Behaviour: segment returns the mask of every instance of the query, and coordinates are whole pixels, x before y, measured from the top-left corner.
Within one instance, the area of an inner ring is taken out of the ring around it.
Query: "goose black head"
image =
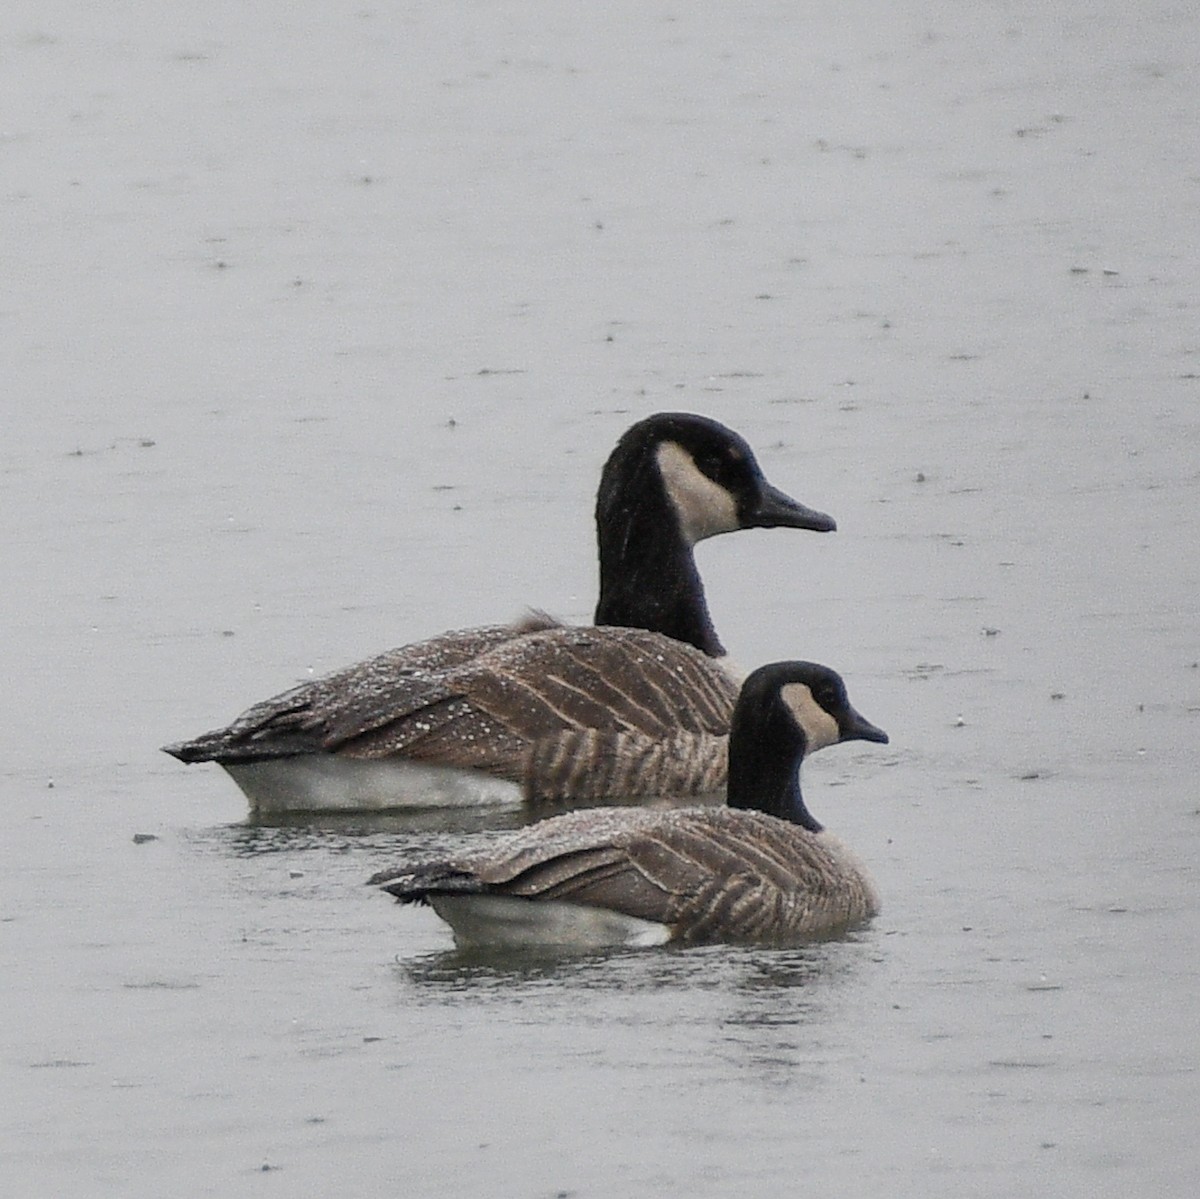
[[[645,419],[628,432],[645,445],[659,471],[665,493],[678,518],[681,533],[688,545],[720,533],[746,528],[790,527],[822,532],[836,530],[836,523],[830,516],[801,504],[767,482],[750,446],[740,435],[711,419],[685,413],[664,413]]]
[[[800,503],[768,483],[750,447],[742,437],[712,419],[685,413],[659,413],[637,422],[622,436],[603,468],[596,508],[600,566],[600,594],[595,623],[647,628],[686,641],[715,656],[724,652],[713,630],[691,552],[697,540],[743,528],[789,527],[829,532],[837,527],[832,518]]]
[[[732,720],[729,749],[730,761],[728,802],[731,807],[759,809],[819,832],[821,826],[808,813],[801,796],[798,771],[803,757],[823,747],[845,741],[861,740],[887,744],[888,734],[864,718],[850,703],[842,677],[828,667],[801,661],[771,663],[752,672],[743,684]]]

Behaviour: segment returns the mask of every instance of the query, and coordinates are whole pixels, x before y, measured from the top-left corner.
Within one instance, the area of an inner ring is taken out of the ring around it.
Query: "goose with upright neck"
[[[470,854],[406,865],[370,879],[403,903],[429,904],[452,929],[459,947],[584,949],[720,941],[786,942],[834,936],[867,920],[879,911],[879,896],[864,866],[810,814],[799,785],[803,757],[827,745],[854,739],[886,743],[887,735],[853,709],[840,676],[828,668],[807,662],[779,662],[757,669],[744,682],[732,720],[727,806],[666,809],[596,808],[569,813],[535,824]]]
[[[566,626],[539,614],[514,624],[453,631],[366,660],[263,701],[223,728],[163,749],[183,762],[216,761],[232,776],[256,812],[354,810],[509,800],[581,800],[709,793],[725,785],[727,729],[738,689],[709,614],[693,551],[698,540],[739,529],[784,527],[824,532],[836,529],[832,518],[794,500],[768,482],[745,439],[712,419],[685,413],[660,413],[637,422],[622,436],[603,468],[596,508],[601,588],[593,627]]]

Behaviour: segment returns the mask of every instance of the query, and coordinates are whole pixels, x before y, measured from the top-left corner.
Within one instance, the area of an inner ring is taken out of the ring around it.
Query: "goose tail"
[[[367,880],[369,885],[376,885],[402,903],[427,905],[432,895],[475,895],[487,892],[487,886],[475,875],[442,862],[433,862],[412,865],[396,870],[380,872]]]

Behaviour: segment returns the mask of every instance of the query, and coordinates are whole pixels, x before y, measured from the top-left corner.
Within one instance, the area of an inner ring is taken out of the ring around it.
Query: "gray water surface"
[[[754,3],[732,7],[297,3],[91,6],[63,1],[9,6],[0,43],[3,437],[0,441],[4,863],[0,889],[0,1185],[10,1195],[839,1196],[1192,1196],[1200,1182],[1197,858],[1200,853],[1200,322],[1196,317],[1200,16],[1173,4]],[[600,463],[629,422],[664,407],[707,412],[744,433],[775,484],[839,518],[836,536],[757,531],[704,544],[698,554],[720,635],[742,665],[798,655],[830,663],[893,743],[830,749],[805,768],[809,803],[874,869],[886,911],[854,938],[805,948],[656,951],[556,961],[460,956],[431,912],[398,908],[362,881],[407,853],[450,849],[521,823],[515,810],[246,824],[243,798],[217,769],[180,767],[155,747],[213,726],[296,680],[442,629],[516,617],[527,604],[586,621],[596,588],[591,509]]]

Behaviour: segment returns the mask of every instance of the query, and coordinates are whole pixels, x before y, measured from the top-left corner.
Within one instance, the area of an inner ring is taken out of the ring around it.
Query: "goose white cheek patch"
[[[840,733],[836,720],[817,703],[807,685],[799,683],[789,683],[781,689],[782,698],[792,712],[807,738],[806,756],[820,749],[837,743],[840,739]]]
[[[727,490],[707,477],[696,465],[691,455],[679,443],[667,441],[658,446],[656,458],[666,492],[679,518],[682,534],[689,544],[722,533],[736,530],[740,527],[735,499]]]

